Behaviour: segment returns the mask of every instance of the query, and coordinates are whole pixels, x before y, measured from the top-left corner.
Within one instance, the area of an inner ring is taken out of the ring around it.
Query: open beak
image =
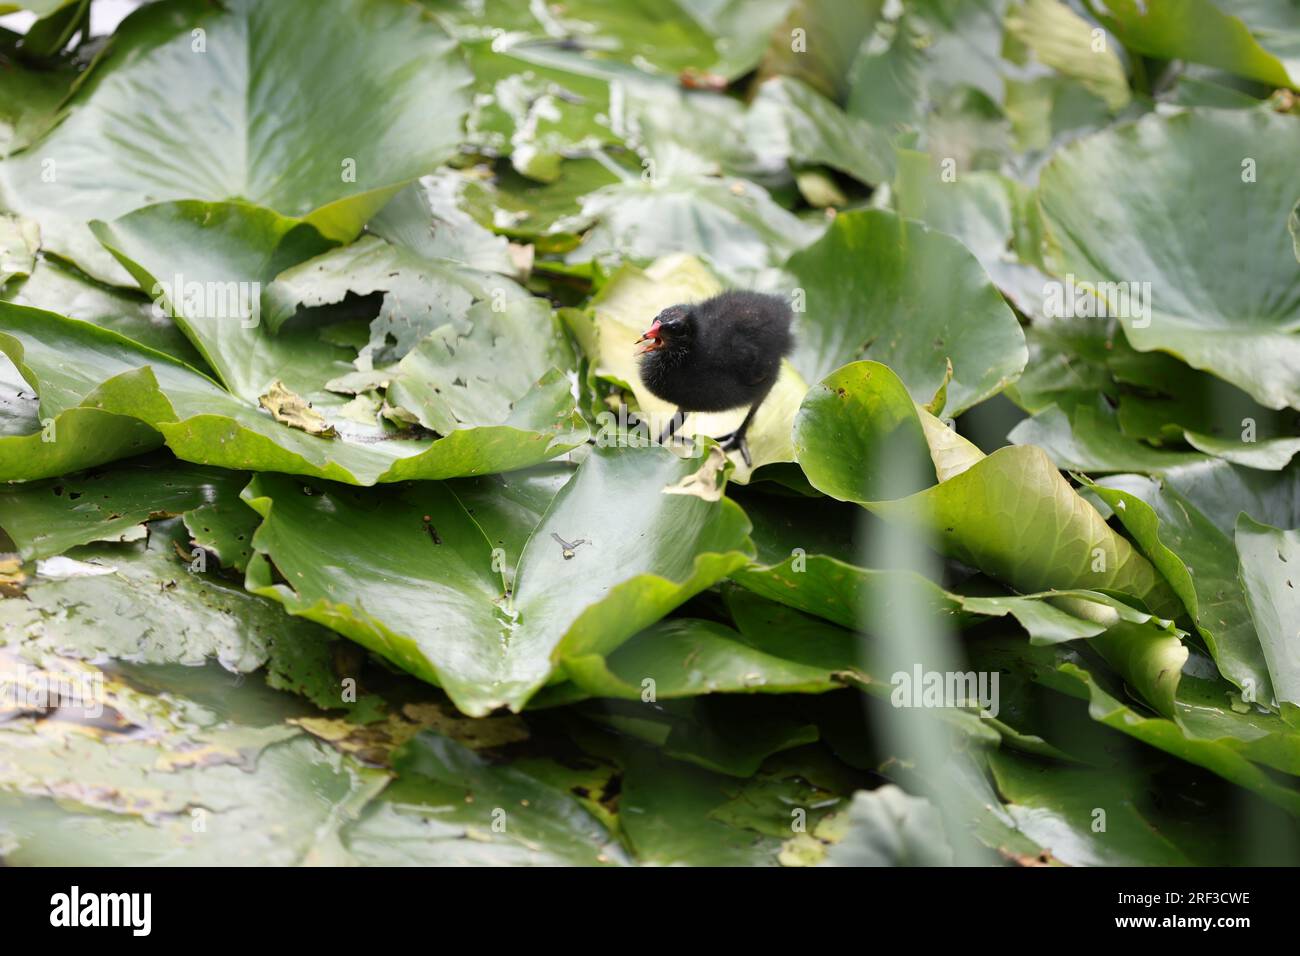
[[[637,341],[648,343],[638,350],[638,354],[645,354],[656,350],[662,347],[664,343],[660,329],[660,323],[657,319],[652,325]]]

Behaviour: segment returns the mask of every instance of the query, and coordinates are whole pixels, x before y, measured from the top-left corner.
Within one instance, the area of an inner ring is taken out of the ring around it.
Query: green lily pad
[[[253,544],[263,558],[249,565],[248,587],[283,602],[290,612],[327,624],[424,679],[441,685],[464,712],[477,716],[504,705],[518,711],[566,660],[606,654],[687,598],[725,576],[747,560],[747,525],[739,508],[729,501],[663,493],[697,467],[660,449],[595,450],[550,507],[519,558],[513,591],[506,593],[501,563],[494,561],[491,544],[448,488],[432,485],[370,496],[340,488],[306,495],[300,483],[264,475],[255,476],[244,497],[265,518]],[[272,564],[286,583],[275,583]]]
[[[0,287],[4,286],[12,277],[30,275],[34,267],[37,253],[40,247],[40,231],[34,220],[0,214]]]
[[[770,641],[755,641],[752,636],[714,622],[685,618],[664,620],[635,636],[606,658],[593,657],[569,660],[564,671],[581,694],[557,688],[558,694],[567,702],[586,696],[658,701],[716,693],[820,693],[844,686],[834,675],[857,664],[848,632],[810,647],[773,634]]]
[[[1297,636],[1295,622],[1300,619],[1300,600],[1293,582],[1296,572],[1289,566],[1300,561],[1300,531],[1276,529],[1256,522],[1244,514],[1238,517],[1235,540],[1240,562],[1240,579],[1272,680],[1273,690],[1279,702],[1295,707],[1300,705],[1300,656],[1296,648]]]
[[[149,520],[178,515],[217,499],[228,499],[247,483],[248,475],[145,459],[122,468],[0,488],[0,525],[17,547],[24,561],[58,555],[72,547],[94,541],[111,541]]]
[[[128,291],[99,284],[71,268],[51,260],[38,260],[30,276],[5,288],[1,297],[13,303],[53,312],[109,329],[148,348],[162,352],[200,371],[211,374],[202,356],[163,308]]]
[[[278,380],[294,391],[311,394],[327,379],[347,368],[340,360],[340,350],[324,342],[312,331],[272,336],[262,322],[263,287],[282,271],[322,252],[331,245],[314,228],[266,209],[239,203],[208,203],[189,201],[148,206],[111,223],[93,222],[90,229],[132,275],[138,285],[187,335],[223,384],[236,396],[254,404]]]
[[[877,185],[894,177],[893,151],[885,135],[864,121],[847,115],[834,104],[797,79],[790,77],[775,77],[762,84],[750,106],[746,121],[749,142],[758,153],[788,157],[797,163],[826,165],[847,173],[866,184]]]
[[[1157,58],[1186,60],[1209,65],[1276,86],[1296,86],[1300,81],[1300,18],[1284,4],[1279,6],[1235,0],[1175,0],[1149,5],[1130,0],[1108,2],[1098,16],[1128,49]]]
[[[890,783],[873,790],[856,792],[842,820],[835,820],[834,829],[844,828],[826,853],[825,866],[951,866],[952,854],[944,836],[942,819],[929,800],[912,796]]]
[[[1053,857],[1071,866],[1192,866],[1193,860],[1164,834],[1144,810],[1142,799],[1154,784],[1137,773],[1119,774],[1113,769],[1102,771],[1089,768],[1064,767],[1029,759],[1001,750],[989,751],[988,760],[1008,812],[1022,831],[1042,845],[1051,848]]]
[[[1027,0],[1022,6],[1007,15],[1007,30],[1033,51],[1039,62],[1079,81],[1087,90],[1105,101],[1112,112],[1121,109],[1132,99],[1124,67],[1119,57],[1103,39],[1100,45],[1094,40],[1094,26],[1059,0]]]
[[[1250,744],[1236,741],[1230,734],[1211,737],[1189,731],[1174,720],[1144,716],[1127,706],[1098,684],[1094,678],[1076,665],[1066,663],[1061,668],[1061,673],[1077,681],[1088,695],[1090,713],[1094,720],[1189,762],[1203,767],[1249,790],[1282,807],[1293,815],[1300,814],[1300,798],[1294,789],[1278,782],[1272,776],[1242,753]],[[1250,735],[1258,740],[1258,732]]]
[[[1059,151],[1041,175],[1040,198],[1051,240],[1056,244],[1053,269],[1059,277],[1099,289],[1135,350],[1168,352],[1235,385],[1269,408],[1300,406],[1300,288],[1285,221],[1296,199],[1289,166],[1300,148],[1300,127],[1289,118],[1266,112],[1196,110],[1168,117],[1154,116],[1089,137]],[[1215,222],[1212,242],[1202,225]]]
[[[543,462],[580,443],[586,435],[568,400],[565,408],[529,407],[547,421],[531,420],[527,430],[508,424],[457,431],[440,439],[401,437],[388,440],[377,427],[361,431],[344,419],[332,418],[343,440],[320,438],[279,423],[251,403],[231,395],[210,379],[164,355],[150,351],[111,332],[36,310],[0,303],[0,345],[40,395],[42,420],[52,421],[54,440],[42,441],[41,434],[0,439],[0,456],[13,449],[1,475],[9,479],[49,477],[155,448],[160,432],[177,458],[234,469],[266,470],[313,475],[356,484],[512,470]]]
[[[625,864],[630,861],[616,840],[573,796],[524,771],[510,766],[495,766],[451,739],[427,732],[412,739],[394,757],[394,768],[401,776],[342,833],[350,855],[362,865],[580,865]]]
[[[903,521],[932,535],[935,548],[1024,592],[1080,588],[1123,592],[1144,602],[1155,613],[1173,617],[1181,605],[1145,558],[1107,527],[1101,516],[1070,487],[1040,449],[1029,446],[1008,447],[969,463],[965,469],[908,496],[887,500],[875,498],[889,490],[890,457],[882,457],[882,449],[930,460],[930,446],[909,395],[896,375],[879,363],[859,362],[841,369],[811,390],[795,423],[795,444],[800,463],[813,486],[834,497],[860,504],[889,521]]]
[[[141,8],[118,28],[111,50],[69,102],[67,118],[33,149],[0,163],[0,192],[8,208],[40,222],[46,247],[98,277],[120,282],[124,274],[95,245],[83,226],[90,219],[110,220],[150,202],[195,197],[211,200],[244,199],[308,221],[333,240],[350,240],[402,185],[431,170],[454,151],[467,98],[468,73],[459,65],[454,46],[431,19],[412,6],[373,5],[359,0],[330,0],[327,7],[295,0],[271,6],[240,0],[218,7],[196,0]],[[122,139],[103,134],[128,116],[133,134]],[[304,21],[312,24],[312,43],[299,43]],[[218,143],[239,143],[241,148],[212,148]],[[274,125],[258,119],[274,115]]]
[[[60,107],[79,75],[72,69],[34,70],[12,60],[0,74],[0,158],[25,148],[45,134],[60,118]],[[0,8],[12,8],[12,4],[0,4]]]
[[[867,357],[895,368],[916,401],[929,401],[944,381],[948,361],[952,362],[952,379],[948,384],[948,413],[955,415],[992,395],[1017,378],[1025,364],[1026,350],[1019,324],[971,253],[958,240],[880,209],[840,214],[820,241],[791,257],[785,265],[790,287],[802,290],[805,307],[796,313],[795,350],[790,360],[807,381],[819,380],[846,363]]]
[[[408,248],[426,260],[447,259],[463,263],[475,269],[510,275],[517,270],[510,256],[508,240],[479,224],[462,206],[464,193],[471,178],[446,169],[425,177],[403,190],[368,223],[368,230],[396,246]]]
[[[818,229],[779,206],[762,186],[747,180],[714,176],[662,173],[648,178],[628,180],[598,189],[583,197],[581,216],[595,224],[585,233],[582,244],[567,256],[568,263],[630,261],[642,262],[678,253],[700,257],[733,281],[744,281],[773,266],[817,238]]]
[[[5,808],[0,830],[10,864],[163,865],[182,859],[216,865],[293,864],[340,864],[349,860],[339,841],[339,830],[386,785],[387,775],[339,754],[264,711],[265,687],[232,685],[228,674],[219,680],[221,705],[210,708],[177,689],[150,695],[90,665],[46,655],[39,663],[42,672],[0,653],[0,668],[7,681],[20,681],[40,673],[60,673],[95,690],[104,725],[26,716],[7,721],[0,731],[0,800]],[[242,705],[251,705],[251,714],[236,716]],[[215,690],[212,672],[207,673],[205,686]]]
[[[1204,639],[1222,675],[1242,689],[1249,701],[1268,702],[1274,696],[1269,673],[1237,576],[1237,559],[1232,537],[1219,530],[1193,503],[1164,481],[1134,475],[1110,477],[1088,487],[1112,508],[1121,524],[1178,595]]]

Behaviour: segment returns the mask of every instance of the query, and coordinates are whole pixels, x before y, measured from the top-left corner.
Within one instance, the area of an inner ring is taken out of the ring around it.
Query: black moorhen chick
[[[671,438],[690,412],[719,412],[749,406],[749,412],[734,433],[717,438],[724,450],[738,449],[747,465],[752,463],[745,436],[757,410],[778,378],[782,359],[792,350],[791,310],[782,297],[749,291],[735,290],[721,293],[701,303],[676,305],[662,311],[638,341],[648,343],[640,349],[640,378],[652,394],[679,407],[659,438],[661,444]]]

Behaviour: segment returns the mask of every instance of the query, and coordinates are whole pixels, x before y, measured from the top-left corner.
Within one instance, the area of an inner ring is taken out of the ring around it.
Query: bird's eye
[[[687,317],[679,312],[675,312],[664,317],[661,321],[661,327],[669,333],[679,333],[685,330],[688,324]]]

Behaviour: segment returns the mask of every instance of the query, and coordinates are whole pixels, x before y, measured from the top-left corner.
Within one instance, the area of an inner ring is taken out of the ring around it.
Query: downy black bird
[[[717,439],[724,450],[739,450],[747,466],[752,463],[745,435],[757,411],[778,378],[782,360],[792,349],[790,306],[779,296],[733,289],[699,303],[676,305],[662,311],[638,341],[647,343],[640,349],[639,370],[642,381],[652,394],[677,406],[677,411],[659,438],[660,443],[668,441],[691,412],[719,412],[749,406],[749,412],[737,430]]]

